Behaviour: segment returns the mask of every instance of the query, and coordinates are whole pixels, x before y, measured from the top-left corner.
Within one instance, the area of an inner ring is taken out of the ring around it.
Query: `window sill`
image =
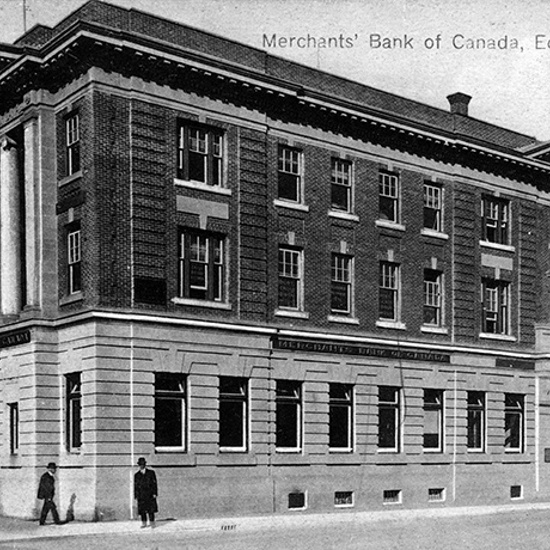
[[[155,453],[177,454],[182,453],[180,454],[184,454],[187,452],[185,447],[155,447]]]
[[[189,180],[181,180],[174,177],[174,185],[182,187],[190,188],[200,190],[217,194],[229,196],[232,194],[231,189],[226,188],[218,186],[214,186],[206,184],[202,182],[195,181]]]
[[[422,228],[421,231],[421,235],[434,238],[443,240],[447,240],[449,239],[449,235],[445,233],[433,230],[426,228]]]
[[[515,247],[510,245],[506,245],[497,243],[493,243],[488,241],[480,240],[479,242],[480,246],[493,249],[496,250],[500,250],[509,252],[514,253],[515,251]]]
[[[78,292],[73,294],[64,296],[59,301],[59,305],[62,306],[78,302],[83,300],[84,296],[83,292]]]
[[[276,448],[275,451],[276,453],[289,454],[302,454],[302,449],[300,448]]]
[[[333,218],[338,219],[357,222],[359,221],[359,216],[356,216],[358,215],[343,211],[329,210],[328,212],[328,216]]]
[[[385,328],[399,330],[406,330],[406,324],[405,324],[401,322],[393,321],[379,320],[377,321],[376,322],[376,326],[380,328]]]
[[[82,170],[80,170],[70,175],[66,176],[59,180],[58,185],[60,187],[82,178],[83,174]]]
[[[424,333],[435,334],[447,335],[448,333],[448,329],[444,327],[433,326],[427,325],[422,325],[420,330]]]
[[[279,317],[284,317],[302,319],[309,319],[309,313],[301,311],[286,310],[282,309],[277,309],[274,314]]]
[[[348,324],[359,325],[359,319],[342,315],[343,316],[335,315],[329,315],[328,317],[328,321],[331,322],[344,324]]]
[[[329,447],[328,452],[329,450],[329,454],[340,455],[349,455],[353,453],[355,449],[351,448],[333,448]]]
[[[244,454],[248,453],[248,449],[245,447],[221,447],[220,446],[218,455],[227,454]]]
[[[200,307],[213,309],[228,310],[232,310],[232,304],[225,302],[217,302],[211,301],[182,298],[174,298],[170,301],[177,305],[182,305]]]
[[[483,332],[479,334],[479,338],[482,339],[489,339],[508,342],[516,342],[517,338],[513,336],[509,335],[502,334],[484,333]]]
[[[305,212],[309,212],[309,206],[299,203],[295,203],[278,199],[274,199],[273,204],[277,207],[285,208]]]
[[[376,220],[375,223],[376,226],[382,228],[386,228],[394,230],[403,232],[406,231],[406,226],[403,225],[398,223],[385,220]]]

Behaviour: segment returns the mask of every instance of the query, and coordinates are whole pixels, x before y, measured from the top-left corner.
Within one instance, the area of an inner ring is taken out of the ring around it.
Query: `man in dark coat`
[[[62,524],[60,520],[54,500],[55,490],[55,473],[57,468],[55,462],[50,462],[47,467],[47,471],[42,475],[40,480],[37,498],[45,501],[44,502],[39,521],[40,525],[45,525],[46,518],[49,511],[51,511],[53,519],[56,524]]]
[[[158,493],[156,475],[154,471],[146,468],[146,461],[143,457],[138,460],[139,471],[134,475],[134,496],[137,501],[138,507],[138,512],[142,521],[142,527],[147,527],[147,516],[149,516],[149,523],[151,527],[155,527],[155,515],[158,511],[156,498]]]

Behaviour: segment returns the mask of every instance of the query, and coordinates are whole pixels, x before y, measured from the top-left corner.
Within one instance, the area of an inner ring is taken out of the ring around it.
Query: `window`
[[[18,454],[19,448],[19,410],[18,403],[8,403],[9,413],[9,421],[10,429],[9,433],[10,439],[10,454]]]
[[[218,130],[206,127],[183,124],[178,128],[178,164],[177,177],[182,180],[198,182],[211,186],[222,187],[224,183],[223,168],[223,133]]]
[[[336,383],[329,384],[329,446],[331,449],[348,450],[352,450],[353,444],[353,388],[351,385]]]
[[[67,177],[81,170],[80,159],[80,143],[79,120],[79,114],[74,114],[66,118],[65,123],[66,151],[66,165]]]
[[[402,491],[397,489],[391,490],[383,490],[383,504],[400,504],[402,501]]]
[[[335,491],[334,496],[334,505],[337,507],[354,507],[354,495],[353,491]]]
[[[66,375],[66,426],[67,450],[78,450],[81,446],[81,401],[82,397],[81,392],[81,373],[74,373]]]
[[[523,452],[524,440],[524,395],[518,394],[505,394],[505,450],[519,452]]]
[[[494,197],[482,197],[482,239],[488,242],[505,245],[509,245],[509,201]]]
[[[522,499],[523,497],[523,486],[521,485],[512,485],[510,488],[510,498],[513,499]]]
[[[302,287],[303,283],[302,270],[302,251],[284,247],[279,248],[278,268],[279,272],[278,295],[278,301],[279,307],[287,309],[302,310]]]
[[[68,294],[74,294],[82,290],[82,283],[81,244],[81,232],[80,227],[77,225],[69,229],[67,235],[67,247],[68,269]]]
[[[485,447],[485,393],[480,391],[469,391],[467,395],[467,449],[473,451],[484,451]]]
[[[400,448],[400,391],[398,387],[380,386],[378,390],[378,447],[382,450],[399,452]]]
[[[296,451],[301,449],[301,425],[302,421],[301,402],[301,382],[279,380],[276,383],[276,448],[279,450],[283,449]]]
[[[247,447],[248,416],[247,412],[248,404],[248,383],[246,379],[235,377],[221,377],[219,389],[219,447],[226,450],[235,450],[244,451]]]
[[[306,493],[298,491],[294,492],[288,494],[288,509],[306,509]]]
[[[180,234],[179,253],[179,296],[183,298],[222,302],[224,298],[224,288],[225,242],[222,236],[200,231],[191,231],[185,230]]]
[[[347,315],[351,314],[352,310],[352,257],[341,254],[332,254],[331,279],[331,312],[336,314]]]
[[[426,182],[424,185],[424,209],[423,213],[424,217],[424,228],[434,231],[441,232],[443,227],[442,220],[443,194],[443,189],[438,185]]]
[[[442,280],[443,276],[441,272],[433,269],[424,269],[424,324],[432,326],[442,326]]]
[[[488,279],[482,280],[482,294],[483,298],[482,309],[482,331],[491,334],[499,334],[504,335],[509,334],[510,323],[509,322],[509,283],[500,280]]]
[[[163,373],[155,373],[154,433],[155,437],[155,447],[163,447],[186,448],[186,387],[185,378],[179,374]]]
[[[428,491],[428,501],[431,502],[440,502],[445,500],[445,489],[443,488],[429,488]]]
[[[399,222],[399,181],[397,175],[386,173],[379,173],[379,218],[390,222],[397,223]]]
[[[424,427],[423,446],[425,450],[436,451],[443,452],[443,390],[424,389]]]
[[[349,213],[352,211],[352,163],[348,161],[332,158],[331,181],[331,207],[332,209]]]
[[[385,320],[398,321],[399,317],[399,265],[391,262],[384,261],[380,262],[379,277],[379,318]]]
[[[282,146],[280,146],[278,153],[278,198],[282,200],[298,203],[303,202],[302,197],[302,153],[298,150]]]

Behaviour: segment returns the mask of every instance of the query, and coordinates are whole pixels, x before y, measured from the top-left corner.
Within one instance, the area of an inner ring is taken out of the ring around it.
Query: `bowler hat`
[[[145,458],[141,457],[138,460],[137,464],[140,465],[145,465],[146,463],[146,462]]]
[[[56,463],[54,462],[50,462],[49,464],[48,462],[47,469],[52,469],[56,470],[57,468]]]

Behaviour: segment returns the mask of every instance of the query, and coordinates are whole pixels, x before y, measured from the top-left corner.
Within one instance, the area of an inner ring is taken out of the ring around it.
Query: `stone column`
[[[39,288],[38,281],[39,273],[37,257],[37,248],[38,244],[37,231],[38,214],[37,209],[37,130],[38,121],[35,117],[24,123],[24,161],[25,205],[25,246],[26,288],[26,309],[34,309],[39,307]]]
[[[18,153],[15,141],[5,136],[0,143],[0,270],[1,307],[3,315],[17,315],[21,308],[21,262],[20,223],[20,189],[18,159]]]

